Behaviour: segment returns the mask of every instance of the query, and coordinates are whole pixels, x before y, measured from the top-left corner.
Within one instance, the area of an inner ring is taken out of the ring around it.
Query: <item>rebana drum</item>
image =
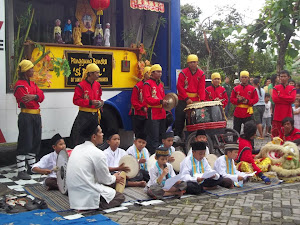
[[[206,102],[198,102],[188,105],[187,106],[184,110],[186,114],[186,127],[187,131],[191,132],[194,131],[201,129],[213,129],[226,128],[227,121],[226,123],[226,121],[224,112],[221,101],[210,101]]]

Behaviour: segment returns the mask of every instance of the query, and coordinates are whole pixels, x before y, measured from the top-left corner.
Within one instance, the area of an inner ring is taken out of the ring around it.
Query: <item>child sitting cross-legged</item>
[[[162,147],[158,147],[156,150],[155,155],[156,153],[155,158],[157,161],[154,166],[150,169],[149,173],[150,175],[150,179],[145,189],[148,195],[156,199],[161,199],[165,196],[170,196],[175,195],[180,197],[185,193],[186,187],[186,183],[181,181],[177,181],[168,191],[163,188],[167,179],[168,179],[175,176],[175,173],[171,164],[167,163],[169,155],[169,151],[168,148]]]
[[[217,173],[207,178],[203,178],[203,174],[206,172],[213,172],[205,156],[206,148],[206,142],[195,142],[191,144],[192,148],[192,154],[187,156],[180,164],[180,173],[183,177],[182,180],[187,182],[187,193],[190,194],[196,194],[196,195],[201,193],[205,190],[214,189],[219,185],[227,188],[231,187],[233,182],[229,178],[224,178]]]
[[[130,168],[124,165],[124,163],[123,162],[120,166],[119,163],[120,160],[123,156],[128,155],[126,151],[120,148],[119,149],[120,143],[120,137],[117,130],[112,129],[108,130],[107,135],[108,137],[107,142],[109,146],[108,148],[104,150],[104,154],[105,154],[107,158],[107,162],[109,169],[110,173],[114,173],[118,171],[122,171],[126,172],[130,171]],[[126,179],[126,186],[131,187],[145,187],[147,182],[143,181],[137,181],[131,180]]]
[[[225,147],[225,155],[221,156],[215,161],[214,168],[222,177],[231,179],[234,182],[230,188],[233,188],[234,184],[237,186],[239,186],[236,182],[243,181],[245,176],[246,176],[246,173],[238,171],[236,168],[234,160],[237,156],[238,154],[239,148],[238,144],[226,144]]]
[[[51,142],[52,147],[54,151],[42,157],[39,162],[38,162],[32,166],[32,172],[41,174],[45,174],[49,176],[44,180],[44,184],[48,189],[49,190],[58,190],[56,173],[54,170],[55,166],[56,168],[56,163],[58,155],[61,150],[66,149],[66,145],[63,138],[58,133],[52,137]]]
[[[150,178],[149,175],[149,169],[147,163],[147,162],[149,159],[149,153],[147,149],[145,147],[147,143],[146,141],[147,135],[144,133],[138,133],[135,138],[134,143],[133,145],[128,148],[126,152],[127,152],[128,155],[131,155],[137,159],[140,166],[140,169],[138,175],[134,178],[132,178],[132,181],[144,181],[148,182]]]

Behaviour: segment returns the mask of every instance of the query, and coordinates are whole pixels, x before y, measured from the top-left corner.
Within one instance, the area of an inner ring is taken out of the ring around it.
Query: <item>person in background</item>
[[[288,85],[295,87],[296,87],[296,84],[294,80],[290,79]]]
[[[249,85],[252,85],[253,87],[253,82],[254,78],[252,77],[250,77],[249,80]]]
[[[264,139],[263,132],[262,124],[262,120],[265,109],[265,94],[264,89],[260,87],[259,83],[259,79],[255,78],[253,82],[253,86],[254,86],[258,94],[258,98],[259,98],[258,102],[253,106],[254,113],[253,114],[254,120],[256,123],[259,134],[260,136],[256,138],[259,139]]]
[[[143,73],[143,80],[139,81],[134,87],[132,91],[131,100],[131,108],[129,114],[131,116],[132,120],[132,125],[135,135],[140,132],[144,132],[147,116],[147,105],[144,101],[143,96],[143,91],[142,93],[144,83],[150,78],[150,73],[151,67],[148,66],[144,68]]]
[[[241,130],[241,125],[246,123],[248,121],[252,120],[253,109],[253,105],[258,102],[258,97],[256,89],[252,86],[248,84],[249,76],[249,72],[247,71],[241,71],[240,74],[241,84],[233,88],[233,90],[231,94],[230,100],[232,104],[236,105],[236,107],[234,113],[234,124],[233,129],[235,129],[239,134]]]
[[[207,87],[205,91],[206,91],[206,101],[221,101],[223,105],[223,109],[225,108],[228,102],[228,98],[227,93],[224,87],[220,86],[221,80],[221,75],[218,73],[214,73],[211,75],[212,85]]]
[[[279,81],[279,76],[277,74],[273,74],[271,77],[271,82],[268,86],[268,92],[266,92],[270,94],[270,100],[272,108],[271,114],[273,115],[274,111],[274,103],[272,99],[273,89],[278,83]]]
[[[230,78],[227,76],[226,75],[224,83],[221,85],[225,88],[228,98],[229,98],[231,94],[232,88],[230,84]],[[230,101],[229,100],[225,108],[225,114],[227,118],[229,117],[229,113],[231,105]]]
[[[203,71],[198,68],[198,56],[192,54],[187,57],[187,61],[188,67],[183,69],[180,73],[178,79],[177,86],[178,98],[179,100],[175,110],[175,117],[174,142],[181,142],[182,134],[185,124],[186,115],[184,111],[187,105],[191,104],[194,102],[205,101],[205,75]]]
[[[296,87],[295,85],[296,89],[296,94],[300,94],[300,83],[296,83]]]
[[[265,131],[265,136],[270,136],[271,134],[269,132],[271,125],[271,111],[272,113],[270,98],[270,94],[266,93],[265,96],[265,109],[262,120],[262,129],[264,132],[264,127],[266,128]]]
[[[240,80],[239,79],[235,79],[234,81],[234,85],[237,86],[240,84]],[[229,96],[230,96],[230,95],[229,94]]]
[[[264,88],[265,93],[268,93],[268,86],[271,82],[271,81],[270,77],[267,77],[265,81],[264,85],[263,89]]]
[[[294,141],[300,139],[300,130],[294,127],[294,119],[290,117],[287,117],[282,120],[282,126],[280,130],[280,134],[279,137],[284,141],[282,142],[289,141]]]
[[[295,99],[293,110],[294,120],[294,126],[296,129],[300,129],[300,99]]]
[[[292,108],[292,104],[295,100],[296,96],[296,92],[295,87],[288,85],[288,81],[290,78],[289,72],[285,70],[284,70],[280,72],[280,84],[275,86],[273,90],[273,94],[272,97],[275,104],[274,115],[272,123],[272,136],[274,137],[279,136],[279,132],[281,128],[282,122],[283,119],[287,117],[292,117],[293,115]]]
[[[18,127],[19,131],[18,142],[16,153],[16,157],[18,174],[17,176],[19,179],[30,180],[31,167],[35,164],[36,160],[36,155],[40,152],[41,136],[42,128],[40,110],[40,104],[44,99],[44,95],[43,91],[38,88],[37,84],[30,80],[34,73],[33,67],[34,67],[33,63],[28,60],[22,60],[18,66],[19,79],[16,83],[14,89],[14,95],[18,104],[18,107],[21,108],[21,112],[18,116]],[[26,160],[28,165],[27,172],[26,169]]]

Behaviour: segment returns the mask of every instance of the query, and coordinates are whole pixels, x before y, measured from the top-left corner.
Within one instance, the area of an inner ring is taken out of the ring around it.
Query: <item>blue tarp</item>
[[[34,224],[45,225],[52,224],[56,225],[61,224],[81,224],[93,224],[114,225],[118,224],[114,222],[110,219],[100,214],[92,216],[87,217],[83,217],[75,220],[67,220],[65,219],[61,216],[54,212],[53,213],[50,209],[47,209],[43,210],[35,210],[33,211],[16,214],[10,215],[4,214],[0,214],[0,224],[5,225],[13,224],[16,225],[27,225]]]

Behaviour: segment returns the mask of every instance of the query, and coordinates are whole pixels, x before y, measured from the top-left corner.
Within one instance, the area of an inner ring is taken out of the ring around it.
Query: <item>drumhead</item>
[[[198,102],[191,104],[187,105],[187,107],[183,110],[185,111],[191,109],[195,109],[207,107],[212,106],[216,106],[221,105],[221,106],[223,105],[221,101],[205,101],[207,102],[203,101],[205,102]]]
[[[179,151],[176,151],[172,153],[171,156],[174,157],[175,161],[171,163],[171,164],[176,172],[180,172],[180,163],[184,160],[186,156],[183,152]]]
[[[206,158],[208,162],[212,169],[213,167],[214,169],[214,164],[218,157],[214,154],[208,154],[206,157]]]
[[[120,166],[123,162],[124,164],[124,165],[130,168],[130,171],[126,173],[126,176],[129,178],[133,178],[138,174],[139,170],[139,165],[137,159],[130,155],[126,155],[124,156],[120,159],[119,164]]]
[[[62,194],[66,194],[67,192],[66,175],[67,166],[69,155],[68,157],[68,152],[65,150],[61,150],[58,155],[56,165],[58,169],[57,172],[57,183],[59,190]]]
[[[155,158],[155,154],[153,154],[153,156],[152,154],[147,162],[147,165],[148,171],[154,166],[157,160]]]

